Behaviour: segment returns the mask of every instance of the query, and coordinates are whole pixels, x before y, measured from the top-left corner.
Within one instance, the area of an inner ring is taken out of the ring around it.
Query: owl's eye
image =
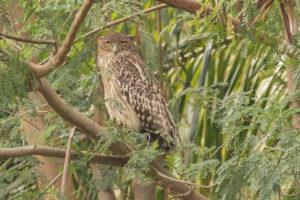
[[[127,42],[126,41],[122,41],[119,43],[123,46],[126,45]]]
[[[111,44],[111,42],[110,41],[106,41],[105,44],[106,46],[110,46]]]

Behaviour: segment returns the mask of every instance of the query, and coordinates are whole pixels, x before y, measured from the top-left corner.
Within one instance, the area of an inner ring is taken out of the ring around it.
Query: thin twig
[[[15,165],[7,170],[7,171],[5,172],[10,171],[14,170],[23,165],[27,163],[27,160],[26,160],[22,162],[16,165]]]
[[[162,37],[160,35],[162,29],[161,28],[161,14],[159,9],[157,12],[156,23],[159,39],[158,43],[159,55],[159,77],[158,75],[160,87],[163,88],[162,73],[163,75],[163,58],[162,41]],[[156,4],[158,4],[159,5],[157,1]]]
[[[57,180],[61,177],[62,173],[60,173],[55,177],[54,177],[50,183],[44,188],[42,192],[38,194],[37,198],[46,192]]]
[[[65,192],[67,180],[67,176],[69,163],[70,159],[71,151],[72,142],[75,130],[76,130],[76,127],[74,126],[71,131],[69,136],[67,148],[66,153],[63,172],[62,178],[61,191],[62,197],[65,197]]]
[[[225,144],[225,142],[217,148],[214,152],[208,159],[209,160],[222,148]]]
[[[27,38],[19,37],[7,34],[1,33],[0,32],[0,36],[6,38],[11,39],[13,40],[22,42],[27,43],[39,44],[43,44],[56,45],[56,41],[52,40],[45,40],[35,39]]]
[[[288,197],[296,196],[300,194],[300,191],[297,192],[293,194],[289,194],[281,193],[285,196],[290,196]]]
[[[209,189],[216,186],[216,184],[214,184],[210,186],[203,185],[195,183],[188,181],[178,179],[167,176],[164,174],[160,172],[160,171],[153,167],[153,168],[158,175],[162,177],[171,181],[176,182],[185,183],[185,184],[197,186],[201,188],[208,189]]]
[[[177,197],[184,197],[189,195],[194,189],[194,185],[192,185],[190,190],[185,193],[181,194],[171,194],[172,196]],[[176,197],[176,199],[177,199],[177,198]]]
[[[65,25],[71,17],[76,11],[79,7],[78,5],[69,15],[65,21],[62,25],[59,31],[57,32],[61,32]]]
[[[26,119],[22,117],[22,120],[25,120],[23,121],[27,123],[36,129],[38,131],[42,131],[42,129],[38,127],[35,123],[33,123]]]
[[[142,14],[139,12],[132,15],[115,20],[105,25],[87,33],[77,38],[73,43],[73,44],[79,41],[80,39],[91,35],[97,33],[102,30],[123,22],[131,19]],[[145,13],[150,13],[150,12],[158,10],[164,8],[168,7],[168,5],[164,4],[160,4],[160,5],[152,7],[141,12]],[[46,65],[49,61],[51,59],[53,59],[49,57],[40,63],[38,64],[43,66]],[[34,64],[35,63],[30,63],[32,68],[38,68],[38,65]],[[49,71],[51,71],[50,69]]]
[[[13,45],[18,51],[22,50],[22,48],[18,45],[11,41],[9,39],[2,36],[0,36],[0,38],[2,38],[8,42],[9,43]]]
[[[12,117],[0,122],[0,125],[5,123],[9,121],[18,117],[20,117],[31,112],[35,111],[37,109],[33,109],[26,111],[16,115],[17,116]],[[39,106],[36,108],[40,108],[48,105],[49,104],[44,104]]]
[[[13,159],[14,158],[8,158],[0,167],[0,171],[6,170],[6,169],[9,164]]]
[[[79,186],[82,190],[83,191],[83,195],[84,195],[86,200],[90,200],[88,193],[86,189],[81,182],[76,172],[73,173],[73,174],[76,181],[79,185]]]
[[[85,34],[84,34],[74,41],[76,42],[80,40],[81,38],[86,37],[99,32],[100,31],[104,29],[115,25],[120,23],[131,19],[137,16],[140,16],[141,14],[142,13],[148,13],[164,8],[168,7],[168,5],[164,4],[159,4],[159,5],[152,7],[148,9],[142,11],[142,12],[138,12],[128,16],[113,21],[108,23],[107,24],[89,32]]]

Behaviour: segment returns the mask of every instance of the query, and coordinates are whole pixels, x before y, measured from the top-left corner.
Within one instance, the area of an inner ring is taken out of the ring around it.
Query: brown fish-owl
[[[117,33],[103,35],[98,40],[98,46],[97,63],[101,70],[101,75],[103,83],[106,102],[105,104],[110,118],[115,119],[117,124],[127,128],[133,129],[142,133],[145,132],[149,133],[152,141],[157,140],[161,148],[168,150],[174,144],[165,138],[171,136],[171,139],[177,137],[175,126],[172,117],[169,112],[161,90],[159,88],[156,80],[148,71],[145,61],[140,57],[133,42],[133,36]]]

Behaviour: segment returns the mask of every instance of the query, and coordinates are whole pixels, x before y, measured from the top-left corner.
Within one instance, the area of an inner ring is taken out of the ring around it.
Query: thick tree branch
[[[165,3],[170,6],[176,8],[189,12],[195,14],[198,10],[201,11],[200,16],[201,17],[209,16],[212,12],[213,11],[212,8],[206,7],[203,5],[195,1],[189,0],[157,0],[164,3]],[[235,30],[238,30],[240,23],[241,22],[237,19],[230,17],[230,19]]]
[[[55,91],[52,87],[48,80],[42,77],[37,84],[36,88],[43,96],[48,103],[56,113],[66,121],[71,123],[82,131],[88,136],[93,139],[96,140],[100,138],[98,135],[100,132],[102,137],[111,137],[106,133],[106,130],[94,121],[89,118],[75,109],[67,105],[67,104]],[[113,152],[120,154],[125,154],[130,152],[130,148],[125,145],[124,143],[120,142],[116,142],[111,145],[110,148]]]
[[[47,75],[51,72],[57,67],[62,64],[73,43],[77,33],[81,24],[85,18],[93,3],[93,0],[84,0],[83,4],[80,10],[76,16],[67,35],[63,44],[59,49],[56,55],[49,59],[46,63],[42,65],[38,65],[32,62],[30,62],[30,66],[36,78],[39,78]]]
[[[33,145],[34,146],[29,146],[10,148],[0,148],[0,157],[21,157],[33,155],[38,155],[48,157],[64,158],[66,154],[66,149]],[[89,156],[91,156],[90,162],[91,162],[108,165],[121,167],[125,165],[127,163],[128,159],[127,157],[113,156],[102,155],[97,153],[89,153]],[[79,155],[78,152],[72,150],[70,153],[70,158],[71,160],[75,160],[79,159],[88,153],[85,151],[81,151]]]
[[[212,8],[206,7],[203,5],[195,1],[189,0],[157,0],[159,1],[167,4],[172,7],[180,9],[191,13],[196,14],[196,12],[200,9],[202,9],[202,13],[199,15],[202,17],[210,15],[212,12]]]
[[[131,15],[118,19],[108,23],[107,24],[89,32],[84,34],[85,35],[80,36],[76,41],[84,37],[86,37],[99,32],[100,31],[104,29],[115,25],[131,19],[137,16],[140,16],[141,14],[141,12],[138,12]],[[144,13],[148,13],[164,8],[168,7],[168,5],[166,4],[159,4],[159,5],[152,7],[142,11]]]
[[[54,110],[58,114],[66,121],[70,122],[85,133],[86,135],[95,140],[97,140],[100,138],[97,134],[101,133],[103,137],[111,137],[107,134],[105,134],[106,130],[94,121],[84,115],[75,109],[67,105],[67,104],[55,91],[52,87],[48,80],[41,78],[38,83],[36,89],[41,93],[48,103]],[[130,149],[122,143],[120,141],[119,143],[115,143],[111,145],[111,149],[115,152],[119,154],[124,154],[130,151]]]
[[[27,38],[17,37],[12,35],[1,33],[0,32],[0,37],[2,37],[10,39],[17,41],[28,43],[38,44],[42,44],[55,45],[53,46],[57,45],[57,42],[53,40],[45,40],[33,39]]]
[[[45,99],[48,103],[54,110],[58,114],[66,121],[71,123],[81,130],[90,137],[96,140],[100,138],[97,134],[101,132],[104,137],[105,129],[89,118],[75,109],[68,106],[64,100],[56,93],[49,83],[45,78],[41,78],[36,88],[43,95]],[[155,161],[150,164],[150,168],[152,169],[151,174],[153,178],[160,181],[163,186],[167,187],[176,194],[184,194],[190,191],[190,187],[182,182],[176,182],[166,178],[162,177],[156,170],[168,177],[175,178],[175,177]],[[115,153],[123,155],[130,152],[130,148],[122,142],[118,142],[111,144],[110,149]],[[190,200],[194,199],[201,200],[205,200],[209,199],[195,191],[192,191],[182,199]]]

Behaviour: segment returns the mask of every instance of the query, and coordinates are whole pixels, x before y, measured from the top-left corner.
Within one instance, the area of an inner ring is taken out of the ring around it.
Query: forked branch
[[[67,54],[70,50],[80,26],[85,18],[93,3],[93,0],[84,0],[83,4],[80,10],[75,17],[75,18],[67,35],[62,45],[59,49],[57,53],[52,57],[46,63],[42,65],[38,65],[32,62],[30,62],[30,66],[36,78],[40,78],[45,76],[49,74],[51,72],[57,67],[63,63],[65,58]]]
[[[61,116],[64,120],[71,123],[75,126],[83,131],[83,133],[96,140],[99,139],[98,133],[102,133],[102,137],[109,137],[109,135],[105,135],[105,129],[95,122],[86,116],[75,109],[70,107],[55,91],[50,84],[45,78],[41,78],[39,83],[36,88],[43,96],[48,103],[54,110],[57,114]],[[160,176],[160,173],[168,177],[175,178],[174,176],[158,163],[155,161],[150,164],[151,173],[150,173],[155,180],[159,180],[163,186],[169,187],[174,193],[179,194],[184,194],[188,193],[189,194],[181,198],[185,199],[192,200],[207,200],[209,199],[195,191],[191,191],[189,186],[187,184],[180,182],[176,182],[164,177]],[[122,142],[115,142],[109,147],[112,152],[123,155],[130,152],[130,148],[126,144]]]

